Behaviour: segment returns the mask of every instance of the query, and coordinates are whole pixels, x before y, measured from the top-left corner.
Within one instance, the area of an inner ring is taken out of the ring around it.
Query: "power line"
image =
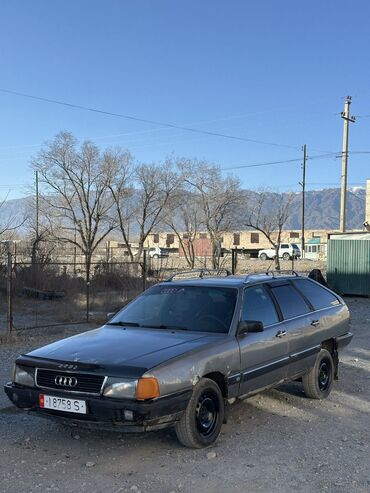
[[[223,170],[227,170],[247,168],[267,166],[274,165],[287,164],[291,164],[299,162],[302,162],[302,157],[298,158],[297,158],[286,160],[276,161],[260,163],[232,166],[233,167],[220,168]],[[332,153],[328,154],[325,154],[307,157],[307,160],[321,159],[331,157],[336,157],[337,153]]]
[[[164,127],[178,129],[190,132],[214,136],[234,140],[241,141],[286,148],[300,149],[300,146],[295,146],[265,141],[244,137],[240,137],[212,131],[197,129],[192,127],[177,125],[170,123],[147,119],[119,113],[111,112],[91,107],[69,103],[54,99],[37,96],[10,90],[6,89],[0,88],[0,92],[35,100],[82,110],[115,117],[122,118],[138,122],[162,126]]]
[[[288,164],[295,163],[302,160],[301,158],[293,159],[288,160],[278,161],[269,162],[252,164],[245,165],[241,165],[223,168],[221,169],[225,170],[240,169],[245,168],[258,167],[274,165],[283,164]]]

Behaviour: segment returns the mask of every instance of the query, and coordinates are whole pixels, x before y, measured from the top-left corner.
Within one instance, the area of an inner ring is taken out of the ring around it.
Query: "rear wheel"
[[[220,432],[224,417],[224,402],[222,394],[219,387],[214,381],[204,377],[194,388],[193,394],[183,415],[175,428],[178,439],[182,445],[192,448],[201,448],[206,447],[215,442]]]
[[[268,258],[266,253],[262,253],[260,256],[260,259],[263,260],[267,260],[267,258]]]
[[[314,367],[307,374],[302,377],[302,381],[305,393],[309,397],[315,399],[325,399],[330,393],[332,388],[334,377],[334,362],[331,353],[325,349],[321,349],[317,357]]]

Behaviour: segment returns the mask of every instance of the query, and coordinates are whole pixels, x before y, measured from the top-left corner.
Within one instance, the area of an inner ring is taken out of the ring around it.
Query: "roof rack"
[[[195,269],[183,271],[179,271],[175,273],[164,281],[167,282],[173,281],[176,277],[180,277],[185,276],[182,278],[187,279],[198,278],[202,279],[205,277],[216,276],[222,276],[222,275],[226,277],[231,275],[230,271],[224,268],[216,269],[212,269],[203,268],[199,269]],[[193,275],[188,276],[192,273]]]
[[[300,274],[294,270],[271,270],[273,271],[268,271],[267,270],[266,275],[271,275],[272,277],[276,277],[276,275],[286,275],[286,274],[298,277]]]
[[[257,272],[252,272],[254,273],[249,273],[245,275],[244,280],[244,281],[242,282],[247,283],[248,279],[251,277],[255,276],[259,276],[266,275],[265,273]]]

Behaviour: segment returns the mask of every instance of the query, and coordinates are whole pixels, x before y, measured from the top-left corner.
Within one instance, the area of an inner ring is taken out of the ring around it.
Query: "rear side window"
[[[272,287],[272,292],[276,299],[281,309],[284,319],[287,319],[306,314],[310,311],[310,309],[304,299],[297,290],[292,287],[293,286],[287,284],[275,287]]]
[[[331,293],[322,287],[308,280],[302,279],[292,281],[293,283],[299,290],[309,301],[311,303],[315,310],[317,310],[333,306],[340,304],[339,300]]]
[[[265,327],[279,322],[279,319],[273,302],[268,292],[261,286],[256,286],[245,289],[244,298],[242,320],[250,320],[261,321]]]

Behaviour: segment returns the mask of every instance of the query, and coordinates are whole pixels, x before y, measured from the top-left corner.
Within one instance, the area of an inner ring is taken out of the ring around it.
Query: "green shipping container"
[[[370,233],[347,233],[345,234],[335,234],[329,235],[327,258],[327,278],[329,287],[339,294],[370,296]]]

